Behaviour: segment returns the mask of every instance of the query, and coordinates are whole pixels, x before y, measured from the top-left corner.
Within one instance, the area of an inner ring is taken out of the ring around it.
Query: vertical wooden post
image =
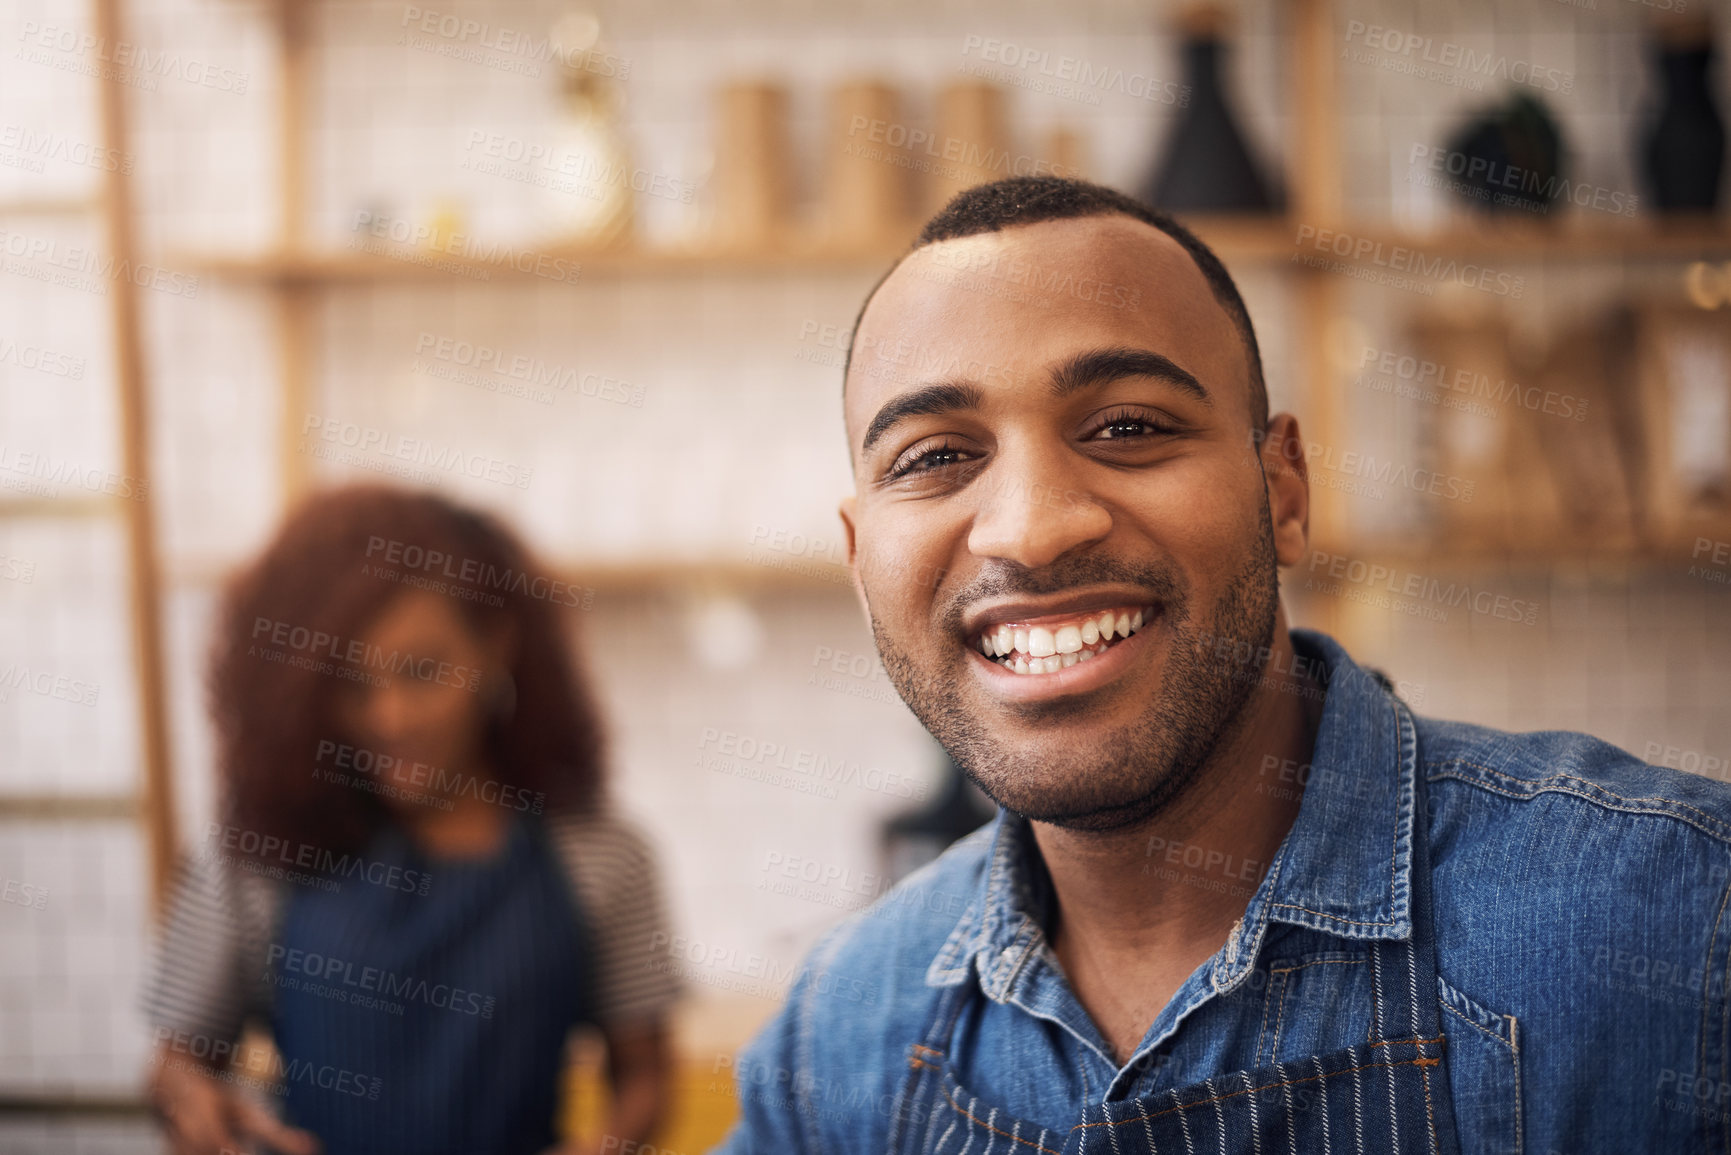
[[[1293,164],[1293,226],[1311,225],[1319,229],[1336,227],[1342,216],[1342,187],[1335,66],[1337,52],[1330,0],[1295,0],[1291,6],[1296,153]],[[1303,381],[1302,429],[1306,441],[1335,447],[1347,429],[1329,343],[1339,309],[1339,287],[1336,275],[1297,265],[1297,326]],[[1350,538],[1346,506],[1340,491],[1313,483],[1311,487],[1311,540],[1313,549],[1336,550]],[[1337,599],[1320,597],[1314,607],[1317,625],[1351,647],[1351,640],[1340,636],[1348,619]]]
[[[151,489],[150,419],[139,313],[138,288],[130,275],[113,278],[109,294],[121,428],[122,470],[135,486],[134,498],[122,502],[130,571],[129,593],[143,760],[141,795],[153,903],[160,906],[178,847],[162,643],[159,569],[154,518],[155,493]],[[116,268],[130,272],[137,264],[128,166],[119,165],[104,173],[103,219],[106,246]],[[125,99],[118,80],[97,79],[102,137],[110,155],[128,154]],[[96,34],[104,44],[116,44],[125,40],[118,0],[94,0]]]
[[[278,111],[279,212],[277,247],[281,256],[291,259],[303,251],[307,180],[305,119],[308,95],[308,10],[311,0],[276,0],[277,46],[280,77],[280,105]],[[273,283],[279,382],[279,481],[285,508],[292,506],[310,486],[311,463],[301,450],[300,430],[311,403],[311,347],[314,299],[307,285],[292,278]]]
[[[1331,0],[1294,0],[1293,15],[1296,25],[1293,36],[1297,155],[1294,166],[1294,209],[1301,221],[1323,227],[1338,223],[1342,209],[1342,159],[1339,142],[1339,119],[1335,71],[1337,54]]]

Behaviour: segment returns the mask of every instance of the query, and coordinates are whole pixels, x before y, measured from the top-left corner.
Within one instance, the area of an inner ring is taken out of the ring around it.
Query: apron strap
[[[960,1013],[977,989],[970,962],[970,973],[961,981],[943,988],[919,1041],[909,1045],[906,1056],[907,1072],[893,1110],[887,1150],[894,1155],[919,1155],[931,1148],[930,1127],[937,1117],[936,1109],[951,1039]]]

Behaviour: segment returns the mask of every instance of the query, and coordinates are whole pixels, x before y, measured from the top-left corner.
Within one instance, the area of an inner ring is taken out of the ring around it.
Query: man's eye
[[[919,473],[930,472],[960,463],[964,459],[962,450],[957,447],[945,445],[906,454],[893,465],[888,475],[891,480]]]
[[[1092,436],[1097,439],[1117,440],[1147,437],[1176,432],[1175,428],[1141,414],[1114,414],[1107,417],[1097,428]]]

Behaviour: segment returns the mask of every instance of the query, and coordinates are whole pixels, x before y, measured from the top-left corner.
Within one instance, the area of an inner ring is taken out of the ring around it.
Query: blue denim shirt
[[[948,1053],[957,1079],[981,1104],[1062,1135],[1093,1105],[1154,1094],[1362,1044],[1371,1026],[1371,945],[1413,936],[1414,839],[1425,839],[1449,1108],[1462,1152],[1560,1153],[1731,1150],[1731,918],[1731,789],[1711,780],[1651,766],[1602,741],[1569,732],[1514,734],[1427,718],[1402,728],[1405,707],[1326,635],[1294,630],[1295,646],[1325,669],[1326,700],[1310,767],[1267,766],[1268,790],[1303,790],[1299,816],[1269,864],[1208,861],[1202,849],[1151,841],[1144,870],[1183,869],[1192,881],[1249,901],[1226,944],[1184,981],[1127,1063],[1120,1065],[1068,984],[1043,932],[1051,888],[1026,822],[1005,813],[818,942],[779,1013],[734,1063],[743,1115],[721,1150],[757,1153],[884,1152],[914,1051],[945,989],[971,983]]]

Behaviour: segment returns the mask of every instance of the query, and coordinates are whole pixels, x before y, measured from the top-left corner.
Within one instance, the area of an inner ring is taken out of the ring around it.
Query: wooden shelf
[[[132,795],[41,793],[0,793],[0,821],[28,820],[33,821],[64,820],[95,821],[136,820],[141,810],[139,798]]]
[[[384,282],[521,282],[537,279],[581,281],[596,277],[813,272],[849,273],[881,270],[906,251],[904,245],[884,243],[844,247],[812,245],[763,250],[711,248],[587,249],[564,246],[468,246],[468,252],[451,254],[406,246],[265,251],[254,254],[181,252],[162,261],[165,267],[182,268],[225,279],[274,285],[319,285]],[[1384,253],[1400,247],[1433,256],[1569,262],[1607,260],[1687,261],[1731,256],[1731,221],[1693,219],[1675,222],[1469,221],[1422,233],[1381,226],[1359,229],[1337,227],[1334,233],[1382,246]],[[1302,222],[1262,218],[1191,218],[1187,222],[1227,263],[1283,262],[1298,254],[1329,253]]]
[[[126,499],[115,497],[77,497],[32,498],[0,498],[0,520],[27,519],[67,519],[100,518],[120,515],[127,510]]]
[[[100,196],[65,196],[44,198],[0,198],[0,218],[23,216],[75,216],[94,213],[103,207],[104,202]]]
[[[163,265],[230,279],[288,285],[307,285],[379,282],[524,282],[539,279],[581,281],[596,276],[662,275],[701,272],[748,273],[812,270],[850,272],[887,265],[901,250],[789,250],[765,252],[682,249],[656,250],[593,250],[499,246],[498,261],[403,247],[392,248],[386,253],[344,249],[242,254],[174,254]],[[492,246],[475,246],[484,252]]]
[[[1353,540],[1335,540],[1324,537],[1311,541],[1310,550],[1340,554],[1351,559],[1405,567],[1414,570],[1506,567],[1518,570],[1547,569],[1559,566],[1635,568],[1685,568],[1693,562],[1694,537],[1680,537],[1674,540],[1626,541],[1608,545],[1590,538],[1514,543],[1482,538],[1441,539],[1370,537]],[[1730,526],[1715,530],[1703,529],[1703,533],[1725,534]],[[1302,564],[1292,572],[1302,575],[1304,568]]]
[[[776,555],[773,563],[757,563],[745,558],[708,560],[647,558],[616,562],[553,561],[549,565],[549,575],[574,586],[603,593],[631,592],[656,589],[704,588],[785,591],[836,589],[851,594],[851,578],[845,566],[822,560]],[[169,562],[166,575],[170,586],[213,586],[226,582],[246,559],[239,561],[188,558]]]
[[[1398,245],[1441,256],[1468,257],[1494,256],[1506,260],[1587,261],[1608,260],[1695,260],[1731,256],[1731,220],[1688,218],[1672,221],[1648,219],[1593,221],[1566,218],[1553,221],[1461,221],[1432,232],[1377,228],[1351,234],[1392,247]],[[1314,251],[1308,242],[1305,251]]]

